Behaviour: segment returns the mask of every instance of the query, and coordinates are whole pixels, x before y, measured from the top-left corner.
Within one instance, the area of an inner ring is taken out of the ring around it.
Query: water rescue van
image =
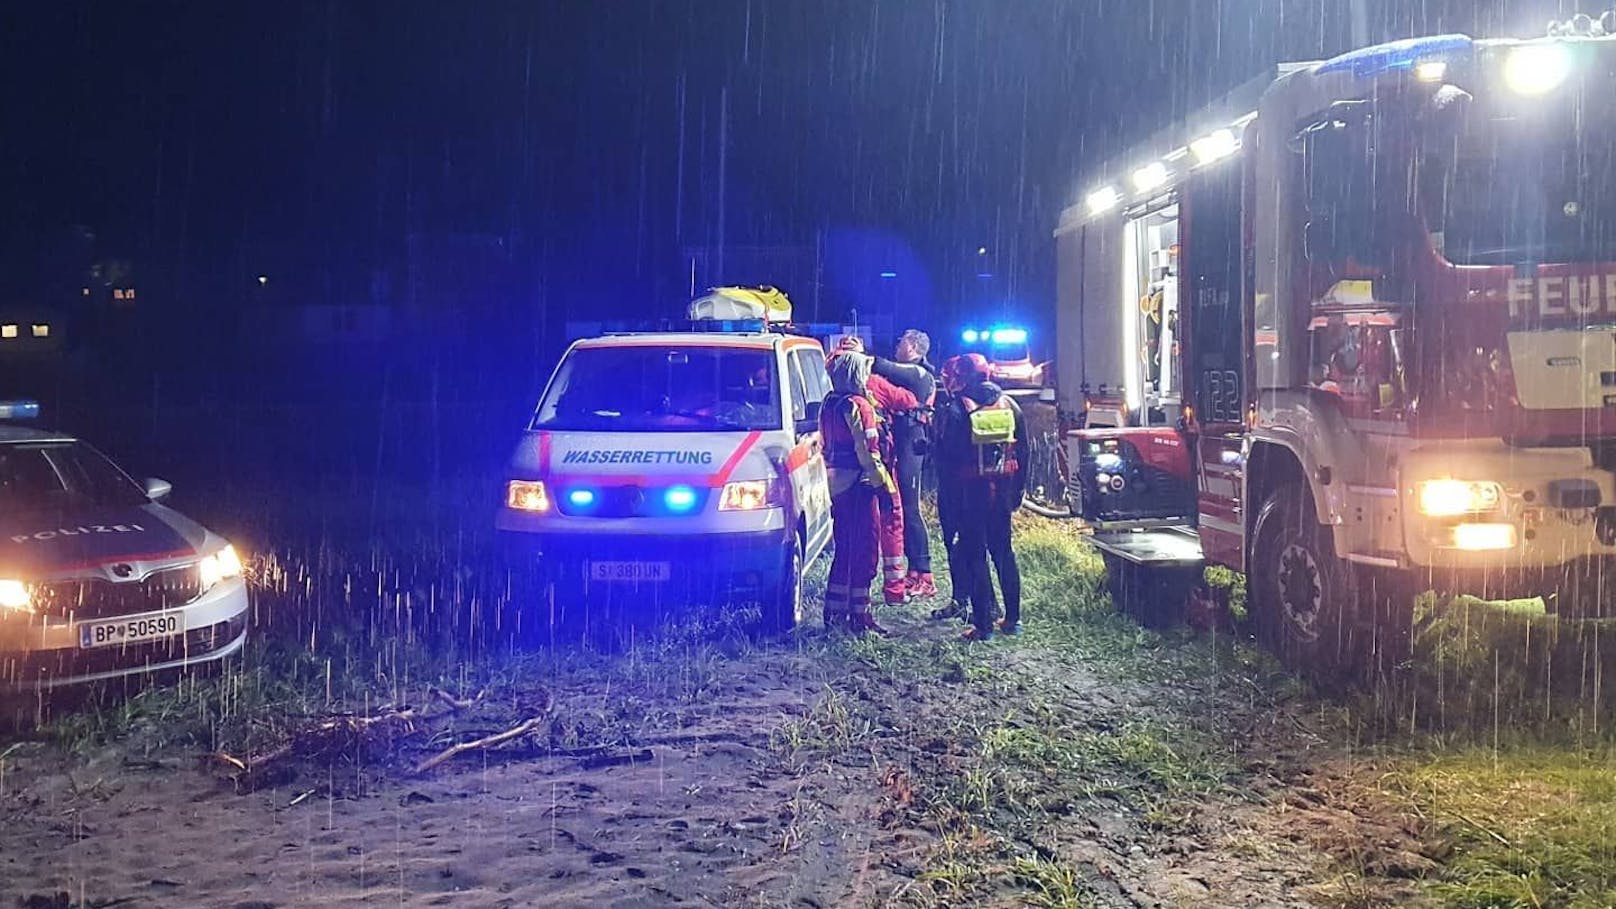
[[[543,569],[555,620],[569,625],[597,621],[605,604],[648,610],[694,602],[760,601],[766,628],[788,631],[802,615],[802,572],[827,548],[831,535],[829,490],[818,425],[819,409],[830,387],[822,343],[766,318],[754,320],[702,319],[645,330],[606,334],[575,341],[560,360],[510,461],[497,527],[520,551],[536,553]]]

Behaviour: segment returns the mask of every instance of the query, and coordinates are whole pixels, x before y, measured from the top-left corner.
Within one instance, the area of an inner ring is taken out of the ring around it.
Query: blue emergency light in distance
[[[26,420],[37,419],[40,414],[40,404],[36,401],[0,401],[0,420]]]
[[[980,337],[980,333],[974,329],[966,329],[962,334],[963,341],[968,344],[973,344],[977,343]]]
[[[676,485],[665,490],[663,497],[664,504],[670,512],[684,513],[689,511],[696,505],[697,497],[695,490],[686,485]]]
[[[994,343],[1003,344],[1014,344],[1026,342],[1027,332],[1020,328],[997,328],[991,334],[991,338]]]

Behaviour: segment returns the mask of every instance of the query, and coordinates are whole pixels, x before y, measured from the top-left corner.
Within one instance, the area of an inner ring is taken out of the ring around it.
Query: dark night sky
[[[1200,105],[1271,60],[1342,51],[1350,42],[1346,0],[567,0],[516,2],[272,2],[255,3],[11,2],[0,13],[0,236],[9,270],[24,269],[42,234],[67,223],[89,224],[112,246],[205,272],[260,268],[255,260],[345,262],[364,269],[398,254],[407,227],[519,236],[561,288],[606,280],[648,290],[679,271],[678,249],[716,236],[718,96],[727,87],[731,119],[727,238],[733,243],[809,242],[818,227],[859,226],[892,230],[912,242],[935,270],[986,242],[1029,296],[1048,296],[1052,255],[1049,229],[1083,169],[1153,131],[1159,117]],[[1494,0],[1373,0],[1377,37],[1446,30],[1533,34],[1562,3]]]

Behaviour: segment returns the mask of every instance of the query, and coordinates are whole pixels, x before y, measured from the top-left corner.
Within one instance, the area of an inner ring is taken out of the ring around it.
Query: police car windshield
[[[84,509],[128,508],[145,504],[147,500],[143,491],[106,457],[82,442],[0,445],[0,519],[23,515]]]
[[[1579,86],[1526,106],[1517,99],[1500,96],[1490,105],[1479,96],[1465,113],[1459,135],[1428,144],[1420,162],[1419,188],[1422,212],[1436,247],[1448,261],[1462,265],[1616,262],[1616,129],[1604,112],[1612,79],[1588,78]]]
[[[776,377],[775,358],[772,350],[698,345],[657,345],[638,342],[622,346],[576,348],[566,357],[533,420],[532,429],[643,432],[778,430],[783,423]]]

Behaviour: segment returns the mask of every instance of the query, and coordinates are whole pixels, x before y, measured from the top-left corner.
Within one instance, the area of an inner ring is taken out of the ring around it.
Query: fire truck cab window
[[[1134,367],[1142,381],[1144,421],[1147,425],[1176,423],[1182,403],[1182,381],[1176,360],[1179,343],[1179,207],[1175,204],[1137,217],[1128,224],[1136,254],[1132,285],[1136,310],[1133,314],[1138,361]]]
[[[1375,171],[1376,152],[1375,120],[1371,101],[1351,101],[1335,105],[1299,133],[1292,148],[1298,152],[1305,197],[1304,251],[1308,259],[1318,263],[1343,264],[1350,262],[1370,269],[1383,265],[1386,228],[1377,219],[1377,193],[1385,187],[1379,186]]]

